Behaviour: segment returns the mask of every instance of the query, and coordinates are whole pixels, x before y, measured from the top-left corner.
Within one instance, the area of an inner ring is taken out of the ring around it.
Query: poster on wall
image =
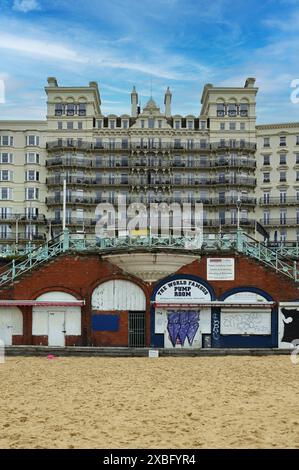
[[[289,303],[285,302],[279,304],[279,347],[288,349],[293,348],[299,345],[299,302],[291,302]]]
[[[271,335],[271,309],[260,309],[255,311],[251,310],[239,311],[235,309],[222,309],[220,319],[220,331],[222,335],[240,335],[244,334],[253,335]]]
[[[207,280],[215,281],[219,280],[223,281],[224,280],[235,280],[235,262],[234,258],[207,258]]]

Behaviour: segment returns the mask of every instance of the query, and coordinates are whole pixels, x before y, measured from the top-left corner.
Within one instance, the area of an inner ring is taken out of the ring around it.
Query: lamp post
[[[236,202],[237,212],[237,229],[239,232],[240,228],[240,211],[242,202],[241,201],[240,197],[238,195],[238,198]]]

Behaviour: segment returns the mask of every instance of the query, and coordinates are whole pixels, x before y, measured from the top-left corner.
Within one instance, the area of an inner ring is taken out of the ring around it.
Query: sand
[[[291,363],[289,356],[247,357],[228,357],[163,358],[67,358],[59,357],[52,360],[43,357],[27,358],[21,357],[7,358],[5,364],[0,364],[0,448],[222,448],[248,448],[299,447],[299,366]]]

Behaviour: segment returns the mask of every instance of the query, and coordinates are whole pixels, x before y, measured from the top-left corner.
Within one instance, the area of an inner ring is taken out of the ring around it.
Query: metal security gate
[[[129,312],[129,347],[145,347],[145,329],[146,325],[145,318],[145,311],[141,312]]]

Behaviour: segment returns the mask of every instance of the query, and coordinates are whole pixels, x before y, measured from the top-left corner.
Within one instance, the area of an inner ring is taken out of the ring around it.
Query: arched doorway
[[[78,344],[81,336],[81,306],[76,306],[78,300],[71,294],[60,291],[52,291],[41,295],[35,300],[45,302],[45,306],[39,305],[33,307],[32,316],[32,334],[37,344],[46,344],[50,346],[63,346],[67,345]]]
[[[146,338],[146,298],[144,293],[140,286],[130,281],[118,279],[114,279],[105,282],[97,286],[92,293],[92,329],[93,341],[99,345],[108,345],[136,347],[144,347]]]

